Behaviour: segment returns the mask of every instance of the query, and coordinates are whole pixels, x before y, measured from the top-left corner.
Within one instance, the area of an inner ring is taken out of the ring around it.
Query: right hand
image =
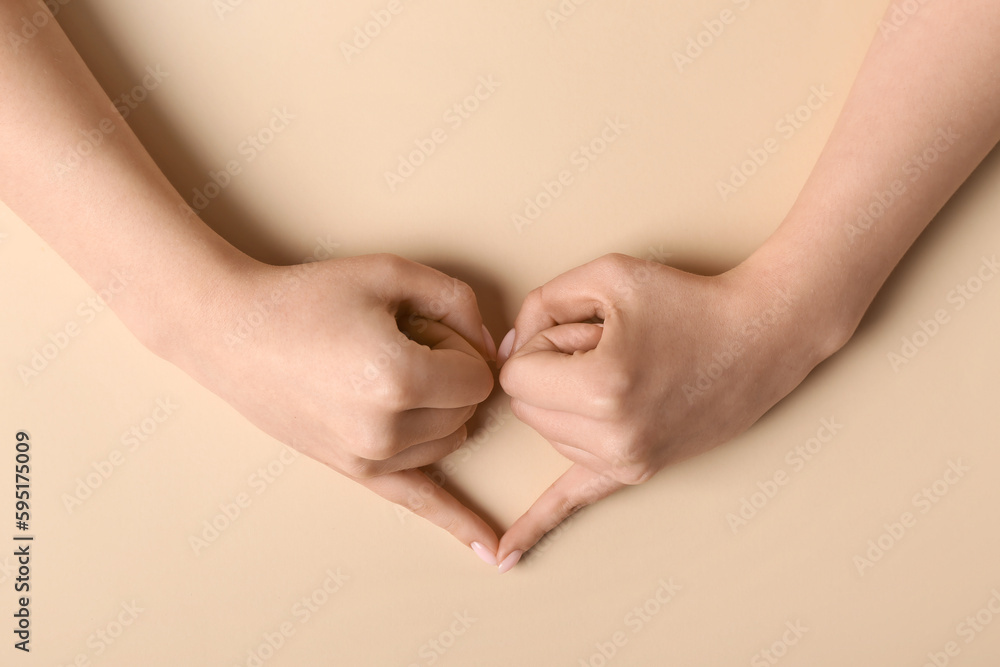
[[[493,376],[486,359],[495,359],[495,347],[484,327],[474,293],[468,285],[428,267],[391,255],[384,254],[322,261],[300,266],[282,267],[256,264],[212,291],[207,316],[197,342],[170,342],[163,354],[233,406],[264,432],[449,531],[467,546],[478,541],[477,554],[494,554],[499,543],[495,533],[482,519],[417,469],[454,452],[467,439],[466,423],[493,388]]]

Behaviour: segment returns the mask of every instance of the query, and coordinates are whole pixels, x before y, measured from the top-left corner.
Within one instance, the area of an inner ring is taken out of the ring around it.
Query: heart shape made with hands
[[[418,404],[410,397],[403,406],[424,419],[455,424],[473,417],[471,411],[498,389],[484,361],[496,360],[502,388],[510,395],[512,414],[534,428],[573,465],[555,481],[499,539],[485,520],[438,483],[437,471],[421,469],[433,465],[462,442],[451,436],[369,455],[369,474],[351,477],[368,489],[438,525],[471,548],[483,560],[505,573],[545,534],[578,509],[603,498],[624,486],[603,452],[593,453],[576,436],[567,444],[550,433],[553,426],[591,432],[589,409],[592,397],[579,395],[602,390],[600,379],[591,377],[604,372],[592,362],[606,336],[603,320],[622,292],[615,288],[598,300],[576,290],[592,291],[590,283],[597,279],[599,292],[606,289],[606,258],[575,270],[548,283],[545,294],[556,295],[555,287],[562,283],[572,287],[558,303],[544,302],[533,293],[526,298],[514,326],[498,348],[482,320],[474,295],[467,285],[436,271],[406,262],[410,285],[394,289],[385,304],[394,314],[401,337],[388,356],[437,359],[423,364],[422,385],[430,389]],[[413,284],[428,278],[441,280],[416,291]],[[635,258],[620,258],[634,270]],[[470,423],[458,429],[467,436]],[[470,412],[463,412],[459,405],[468,405]]]
[[[573,386],[567,386],[566,379],[574,377],[565,367],[568,363],[579,362],[598,347],[603,333],[603,324],[583,321],[575,323],[548,323],[542,322],[522,323],[522,334],[516,328],[507,333],[498,350],[497,362],[501,372],[501,384],[524,398],[511,398],[511,411],[521,419],[532,425],[565,419],[570,414],[560,409],[556,415],[549,407],[553,397],[572,393]],[[564,444],[554,439],[545,438],[553,448],[572,462],[570,468],[557,478],[508,529],[501,538],[497,559],[501,572],[507,571],[518,562],[522,554],[575,512],[604,498],[622,488],[624,484],[609,474],[609,464],[581,447]],[[522,392],[522,387],[530,387],[527,393]]]
[[[642,334],[647,328],[639,316],[649,308],[637,308],[673,280],[694,283],[706,280],[653,262],[620,255],[609,255],[562,274],[526,297],[512,329],[496,349],[487,331],[487,351],[495,350],[501,386],[510,397],[512,413],[539,433],[572,464],[495,543],[493,534],[477,515],[474,521],[481,536],[466,542],[487,563],[498,564],[501,572],[509,570],[530,547],[577,510],[598,501],[627,485],[642,482],[656,471],[646,462],[631,463],[610,443],[621,440],[614,432],[633,415],[614,406],[634,383],[629,373],[634,363],[622,364],[623,351],[635,351],[643,342],[625,333],[635,325]],[[648,367],[648,360],[640,359],[639,367]]]
[[[500,385],[510,397],[511,413],[542,436],[573,464],[545,490],[499,539],[485,521],[416,469],[395,474],[408,476],[405,489],[392,492],[379,477],[362,481],[384,496],[447,529],[486,561],[505,571],[550,530],[580,508],[600,500],[627,485],[641,484],[665,466],[690,458],[737,436],[798,385],[823,357],[803,333],[803,324],[786,292],[739,268],[716,276],[699,276],[649,260],[620,255],[607,255],[561,274],[527,295],[510,331],[496,351]],[[451,326],[450,351],[464,345],[465,355],[476,355],[478,374],[488,369],[479,362],[492,356],[492,341],[472,343],[482,324],[471,293],[467,313],[475,312],[475,322],[442,319],[434,324]],[[418,487],[427,491],[417,500],[411,496]]]
[[[480,516],[435,482],[437,475],[418,470],[399,471],[392,474],[393,484],[388,484],[383,476],[358,481],[380,495],[408,508],[449,531],[468,545],[487,564],[497,566],[501,574],[515,566],[523,554],[549,532],[578,510],[606,497],[625,485],[607,473],[610,466],[598,457],[583,449],[545,438],[554,448],[573,463],[570,468],[555,480],[507,530],[498,541],[491,528]],[[546,395],[565,389],[544,380],[559,377],[560,369],[550,368],[564,359],[579,361],[597,348],[603,333],[603,324],[582,322],[550,326],[529,337],[526,333],[524,343],[515,344],[515,329],[509,332],[494,355],[502,377],[513,376],[518,385],[537,379],[536,389]],[[523,421],[539,424],[545,417],[544,410],[524,400],[511,397],[511,410]],[[403,480],[410,491],[401,497],[398,482]],[[422,336],[412,335],[413,339],[423,343]]]

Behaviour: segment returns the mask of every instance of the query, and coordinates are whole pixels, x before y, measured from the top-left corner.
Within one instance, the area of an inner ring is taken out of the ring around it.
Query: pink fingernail
[[[485,347],[485,348],[490,359],[497,361],[497,350],[493,338],[484,323],[482,329]]]
[[[482,560],[489,565],[493,566],[497,565],[495,554],[479,542],[472,542],[470,545],[475,554]]]
[[[516,550],[508,555],[498,567],[499,574],[505,573],[514,567],[519,561],[523,554],[523,550]]]
[[[501,342],[498,352],[498,363],[502,364],[507,360],[512,350],[515,334],[515,330],[512,328],[505,336]]]

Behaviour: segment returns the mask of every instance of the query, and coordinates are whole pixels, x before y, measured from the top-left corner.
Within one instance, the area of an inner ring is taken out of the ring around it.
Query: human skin
[[[96,290],[120,275],[131,276],[126,288],[113,300],[112,308],[140,341],[234,406],[261,430],[448,530],[490,564],[499,540],[492,528],[418,470],[457,449],[467,436],[466,423],[494,386],[487,359],[495,358],[495,348],[483,324],[474,293],[467,285],[430,268],[390,255],[334,259],[299,267],[269,266],[241,253],[200,221],[156,166],[50,15],[48,23],[23,44],[0,39],[0,197]],[[48,10],[36,0],[0,2],[0,36],[19,32],[22,18]],[[262,304],[273,305],[265,322],[247,336],[231,338],[241,319]],[[102,140],[70,169],[58,167],[89,132]]]
[[[875,37],[829,139],[792,208],[770,238],[744,262],[719,276],[703,277],[623,255],[606,256],[561,275],[529,294],[500,350],[501,385],[510,396],[512,413],[536,430],[573,463],[503,535],[497,558],[505,572],[541,537],[575,511],[627,485],[644,482],[663,467],[697,455],[743,432],[849,340],[878,290],[914,240],[1000,138],[1000,5],[993,0],[930,2],[895,30],[890,8],[884,20],[889,27]],[[887,190],[894,201],[869,221],[858,215]],[[934,164],[912,160],[932,147],[939,154]],[[907,186],[901,195],[890,191],[896,179]]]
[[[515,412],[575,463],[500,540],[485,523],[414,468],[451,452],[465,438],[464,421],[493,385],[484,359],[492,355],[471,290],[438,272],[389,255],[318,262],[296,289],[288,289],[298,271],[261,264],[234,249],[193,216],[110,104],[54,20],[16,52],[6,40],[0,48],[0,197],[96,289],[110,283],[113,268],[136,276],[111,305],[141,341],[231,403],[262,430],[443,526],[490,563],[497,554],[506,570],[547,531],[574,510],[737,435],[797,385],[814,366],[845,344],[879,287],[911,242],[998,139],[996,12],[987,2],[931,3],[887,40],[878,35],[827,146],[792,210],[770,240],[743,264],[720,276],[702,277],[632,258],[611,255],[561,276],[528,297],[515,324],[514,353],[500,375]],[[901,175],[900,167],[950,127],[960,138],[869,230],[856,234],[856,210]],[[261,328],[235,348],[224,344],[225,333],[277,288],[287,295]],[[107,119],[116,129],[76,169],[58,178],[53,167],[91,130]],[[22,0],[0,4],[1,34],[40,9],[38,3]],[[364,377],[364,365],[399,344],[400,357],[370,384],[351,385],[350,377]],[[697,377],[728,353],[734,358],[724,373],[703,391]],[[396,314],[414,338],[426,346],[399,337]],[[604,329],[586,322],[603,318]],[[431,372],[434,383],[418,381]]]

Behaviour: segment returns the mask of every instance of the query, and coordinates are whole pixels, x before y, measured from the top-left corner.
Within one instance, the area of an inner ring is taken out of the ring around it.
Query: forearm
[[[0,197],[96,290],[126,283],[111,306],[144,343],[162,353],[170,343],[163,334],[181,335],[191,322],[192,305],[207,304],[216,298],[213,290],[252,261],[218,236],[195,216],[146,152],[53,19],[30,40],[17,46],[0,39],[0,178]],[[43,9],[39,2],[20,1],[0,3],[0,34],[18,30],[22,16],[30,16]]]
[[[1000,138],[1000,6],[993,0],[929,3],[897,30],[876,36],[829,140],[792,209],[775,233],[742,267],[793,293],[803,317],[820,336],[812,342],[826,355],[848,340],[880,287],[911,244]]]

